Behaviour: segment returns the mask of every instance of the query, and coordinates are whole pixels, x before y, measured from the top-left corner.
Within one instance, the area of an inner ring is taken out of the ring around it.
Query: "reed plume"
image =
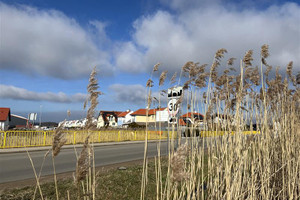
[[[76,170],[76,182],[78,183],[85,178],[88,172],[90,166],[89,159],[89,147],[90,149],[89,141],[89,137],[90,136],[86,137],[83,148],[77,161]]]
[[[228,66],[232,66],[234,64],[234,60],[236,60],[236,58],[229,58],[227,62],[227,63]]]
[[[175,182],[179,182],[184,180],[188,178],[189,177],[189,173],[190,172],[186,171],[185,163],[188,157],[188,151],[187,144],[183,145],[181,145],[177,150],[171,157],[170,163],[171,165],[172,171],[171,180]]]
[[[177,72],[175,72],[170,80],[171,84],[174,84],[176,82]]]
[[[95,110],[98,104],[98,96],[103,94],[102,93],[102,92],[96,90],[99,88],[98,83],[98,81],[96,77],[97,73],[96,71],[96,67],[94,67],[90,75],[89,82],[87,89],[89,95],[88,98],[89,103],[90,101],[90,106],[87,112],[87,121],[85,126],[87,130],[88,129],[95,128],[96,126],[93,121],[93,119],[95,115]]]
[[[243,59],[243,60],[245,67],[252,66],[252,63],[251,63],[253,60],[252,56],[253,54],[253,50],[248,50],[250,51],[247,51]]]
[[[52,154],[55,158],[60,152],[61,148],[66,142],[67,141],[65,137],[65,133],[63,131],[63,127],[65,123],[65,121],[59,125],[55,131],[54,134],[52,146]]]
[[[262,58],[266,59],[269,55],[269,45],[265,44],[263,46],[262,44],[261,50],[261,54]]]
[[[162,86],[163,85],[166,78],[167,72],[168,71],[163,71],[160,76],[159,81],[159,86]]]
[[[227,50],[224,48],[222,48],[218,50],[217,51],[215,54],[215,59],[218,61],[222,60],[220,59],[223,58],[225,53],[227,53]]]
[[[146,87],[150,88],[153,87],[153,81],[150,79],[149,78],[146,84]]]
[[[158,64],[155,64],[153,68],[153,72],[158,71],[158,66],[159,68],[160,63],[156,63]]]

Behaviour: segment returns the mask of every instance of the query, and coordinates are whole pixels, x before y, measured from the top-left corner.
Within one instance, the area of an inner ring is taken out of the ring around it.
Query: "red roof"
[[[146,113],[147,109],[140,109],[136,111],[131,114],[131,115],[136,116],[134,115],[146,116]],[[150,109],[148,113],[149,117],[151,115],[155,115],[157,111],[162,111],[166,108],[160,108],[158,109]]]
[[[194,117],[199,116],[201,119],[201,117],[204,118],[204,115],[203,115],[199,113],[194,113],[191,112],[187,113],[181,116],[180,118],[191,118],[193,113]]]
[[[132,116],[139,115],[146,116],[146,109],[140,109],[136,111],[131,114]]]
[[[0,108],[0,121],[6,121],[9,116],[9,122],[11,119],[10,112],[10,108]]]
[[[115,117],[116,123],[117,121],[117,119],[118,115],[122,113],[121,111],[100,111],[99,116],[102,116],[103,120],[106,121],[107,121],[109,116],[112,115]]]
[[[121,113],[117,116],[120,117],[125,117],[129,112],[130,111],[126,112],[126,111]]]
[[[184,126],[186,126],[186,124],[183,119],[179,119],[179,125]]]
[[[155,115],[157,111],[162,111],[166,109],[164,108],[160,108],[158,109],[153,109],[149,110],[149,115]]]

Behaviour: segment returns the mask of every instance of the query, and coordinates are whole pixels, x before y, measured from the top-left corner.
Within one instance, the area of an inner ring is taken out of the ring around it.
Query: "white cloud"
[[[146,101],[147,91],[145,87],[139,84],[132,85],[114,84],[110,86],[109,89],[113,91],[113,93],[115,101],[120,102],[124,102],[141,105],[145,105]]]
[[[36,74],[68,79],[83,77],[89,74],[94,66],[97,65],[101,74],[106,75],[110,75],[114,72],[110,62],[110,55],[103,49],[95,44],[92,38],[94,33],[87,31],[82,27],[73,19],[56,10],[40,10],[26,6],[10,6],[0,2],[0,23],[1,27],[0,42],[0,69],[6,69],[20,71],[29,74]],[[103,24],[97,21],[92,21],[89,28],[93,30],[92,25],[98,34],[97,37],[103,37],[104,41],[106,37]]]
[[[131,42],[125,42],[127,43],[119,44],[117,49],[116,52],[116,65],[117,65],[119,69],[133,73],[137,73],[142,72],[146,69],[143,66],[144,62],[143,61],[143,57],[144,57],[143,53],[139,51],[135,45]]]
[[[268,59],[269,64],[276,66],[281,66],[282,71],[290,60],[294,61],[294,69],[300,71],[300,6],[295,3],[286,3],[282,5],[277,5],[271,6],[264,10],[254,8],[248,9],[245,7],[238,8],[233,6],[226,6],[218,5],[216,0],[213,5],[207,4],[207,1],[200,1],[201,5],[191,6],[174,13],[159,10],[152,15],[142,17],[134,23],[135,31],[132,36],[133,41],[129,45],[125,43],[117,56],[126,58],[126,64],[121,65],[117,61],[117,66],[123,70],[131,72],[132,67],[130,64],[138,61],[140,67],[138,71],[150,71],[155,63],[160,62],[162,68],[167,70],[171,73],[178,70],[188,61],[197,61],[204,63],[211,64],[216,51],[221,48],[225,48],[229,51],[225,58],[235,57],[241,60],[248,49],[254,49],[255,66],[259,64],[259,59],[260,47],[264,44],[269,44],[271,56]],[[173,9],[179,9],[180,5],[186,1],[173,0],[175,1],[168,1]],[[187,1],[190,3],[194,1]]]
[[[117,102],[122,103],[126,102],[127,103],[133,104],[145,107],[147,95],[148,95],[146,87],[140,84],[130,85],[117,84],[113,84],[108,88],[113,91],[113,99]],[[159,92],[153,90],[151,91],[151,95],[152,99],[154,97],[158,100],[159,98]],[[167,101],[167,99],[166,94],[165,96],[161,96],[161,105],[165,105]],[[153,99],[152,103],[152,107],[154,107],[158,106],[158,101]]]
[[[45,101],[63,103],[80,102],[84,102],[86,98],[86,94],[81,93],[77,93],[73,95],[68,95],[62,92],[56,93],[49,92],[43,93],[30,91],[23,88],[16,87],[11,85],[6,85],[0,84],[0,89],[1,93],[0,94],[0,98],[5,99],[23,100],[34,101]]]

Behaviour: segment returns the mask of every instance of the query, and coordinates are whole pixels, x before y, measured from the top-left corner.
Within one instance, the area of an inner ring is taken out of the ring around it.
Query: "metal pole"
[[[40,111],[39,124],[40,129],[41,128],[41,124],[42,112],[42,105],[40,105]]]

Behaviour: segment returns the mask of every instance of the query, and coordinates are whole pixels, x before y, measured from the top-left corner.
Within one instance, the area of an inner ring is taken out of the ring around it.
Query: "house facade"
[[[24,117],[18,115],[12,114],[11,115],[11,120],[9,124],[10,128],[27,128],[29,126],[28,121],[28,119]]]
[[[0,130],[4,131],[8,130],[10,121],[11,121],[11,117],[10,108],[0,108]]]
[[[131,116],[134,116],[133,121],[137,123],[144,123],[149,122],[149,123],[158,121],[156,119],[156,115],[158,111],[163,111],[167,109],[165,108],[160,108],[158,109],[150,109],[148,112],[148,117],[147,114],[147,109],[140,109],[132,113]]]
[[[134,121],[134,117],[131,114],[134,112],[129,110],[124,112],[123,112],[118,115],[118,126],[120,127],[128,125],[128,124],[133,122]]]
[[[122,113],[123,112],[117,111],[100,111],[97,122],[97,128],[106,127],[117,127],[118,125],[118,115]]]
[[[185,114],[179,117],[181,118],[179,120],[181,125],[187,126],[191,124],[196,124],[194,123],[200,124],[202,125],[203,123],[204,117],[205,116],[199,113],[193,112],[189,112]]]

